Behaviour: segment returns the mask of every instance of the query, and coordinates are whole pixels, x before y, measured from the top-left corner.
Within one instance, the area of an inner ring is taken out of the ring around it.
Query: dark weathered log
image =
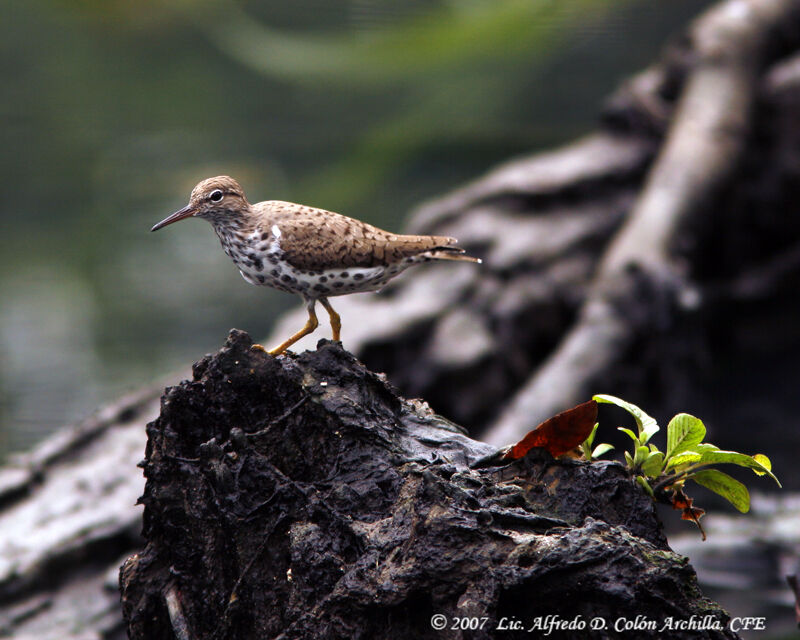
[[[277,359],[253,350],[247,333],[233,331],[222,351],[195,364],[193,380],[167,390],[159,419],[147,426],[144,550],[128,559],[121,572],[124,612],[132,640],[180,638],[204,639],[453,638],[530,637],[525,633],[498,633],[498,625],[514,616],[532,626],[538,616],[554,615],[566,620],[604,618],[610,626],[597,637],[628,637],[612,628],[622,611],[660,621],[709,615],[720,625],[720,631],[670,633],[670,637],[736,637],[724,629],[729,616],[700,595],[692,568],[668,549],[652,503],[618,463],[557,461],[542,453],[495,468],[475,470],[469,466],[495,449],[469,438],[418,402],[405,401],[381,376],[374,375],[338,345],[323,340],[316,351]],[[486,618],[482,630],[451,630],[458,617]],[[444,631],[431,626],[437,613],[449,621]]]

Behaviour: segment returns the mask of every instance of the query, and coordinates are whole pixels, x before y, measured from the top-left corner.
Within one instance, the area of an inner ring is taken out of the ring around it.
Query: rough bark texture
[[[193,379],[166,391],[160,417],[148,426],[144,530],[147,547],[127,561],[121,572],[124,614],[133,640],[185,637],[195,639],[459,638],[528,637],[527,633],[494,632],[504,615],[531,622],[537,616],[605,618],[611,625],[623,610],[661,621],[670,616],[712,615],[724,626],[728,616],[700,595],[692,568],[668,549],[652,503],[617,463],[558,461],[540,453],[502,467],[474,470],[469,466],[495,449],[468,438],[421,403],[401,399],[383,376],[376,376],[335,343],[321,341],[317,351],[276,359],[251,349],[248,334],[233,331],[222,351],[195,364]],[[433,615],[487,617],[484,630],[435,630],[430,623]],[[671,637],[734,637],[724,631]],[[594,637],[624,637],[610,629]]]
[[[469,265],[439,265],[403,275],[384,295],[349,296],[336,302],[343,319],[343,343],[373,370],[384,372],[406,397],[423,396],[436,411],[468,427],[472,435],[505,445],[544,417],[587,398],[587,391],[614,393],[635,402],[662,419],[684,409],[704,418],[712,441],[730,449],[768,453],[786,487],[799,488],[796,460],[800,430],[786,428],[796,423],[796,364],[800,355],[800,216],[800,20],[797,0],[729,0],[701,17],[666,49],[661,60],[623,85],[609,100],[598,131],[563,148],[513,160],[472,183],[421,207],[413,214],[408,232],[457,236],[461,246],[486,259],[480,271]],[[161,383],[111,405],[0,469],[0,634],[23,638],[124,638],[115,574],[122,558],[140,547],[141,508],[133,504],[144,488],[136,468],[145,446],[145,425],[158,415]],[[765,564],[754,589],[748,565],[725,585],[744,584],[747,599],[785,587],[781,568],[798,555],[787,541],[776,541],[781,560]],[[666,227],[651,237],[646,223],[650,202],[664,206]],[[272,342],[279,343],[306,320],[294,314],[277,327]],[[761,548],[773,528],[758,525],[741,549]],[[658,267],[635,253],[639,247],[657,247]],[[172,611],[177,611],[178,591],[167,589]]]

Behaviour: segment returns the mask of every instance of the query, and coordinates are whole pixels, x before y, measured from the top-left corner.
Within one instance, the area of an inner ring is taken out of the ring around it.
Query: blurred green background
[[[220,249],[209,225],[193,221],[151,236],[149,226],[183,205],[198,179],[225,172],[239,178],[251,200],[286,199],[329,208],[398,231],[412,205],[461,184],[511,156],[558,145],[592,129],[603,100],[623,78],[652,62],[667,38],[710,2],[697,0],[347,0],[246,1],[8,0],[0,3],[0,70],[3,80],[0,125],[2,196],[0,200],[0,456],[25,448],[59,426],[87,414],[101,402],[182,366],[219,346],[231,326],[265,336],[277,314],[300,301],[288,295],[247,285]]]

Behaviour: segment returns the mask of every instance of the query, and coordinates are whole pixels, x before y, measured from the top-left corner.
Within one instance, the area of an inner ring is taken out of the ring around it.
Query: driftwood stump
[[[420,402],[404,400],[380,375],[373,374],[338,345],[322,340],[317,351],[275,359],[253,349],[248,335],[234,330],[220,352],[195,364],[193,379],[166,391],[160,417],[148,426],[143,551],[131,557],[121,570],[124,613],[132,640],[202,639],[453,638],[531,637],[525,632],[498,632],[498,625],[524,620],[526,629],[548,615],[571,621],[603,618],[610,626],[602,632],[567,632],[568,637],[630,637],[612,629],[618,618],[643,616],[661,623],[670,617],[710,616],[724,628],[728,616],[700,594],[692,567],[669,550],[651,502],[617,462],[588,463],[533,455],[505,466],[476,470],[469,467],[495,449],[471,439]],[[673,637],[736,637],[725,631],[669,635]],[[461,619],[482,621],[483,629],[455,629]],[[443,631],[434,627],[437,614],[448,621]]]

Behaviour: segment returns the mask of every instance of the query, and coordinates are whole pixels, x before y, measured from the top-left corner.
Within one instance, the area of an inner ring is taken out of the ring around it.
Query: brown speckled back
[[[317,208],[280,201],[266,201],[251,206],[255,230],[272,233],[275,225],[280,232],[279,243],[285,259],[297,269],[318,270],[333,268],[368,267],[390,264],[432,250],[458,251],[454,246],[456,241],[453,237],[397,235],[343,215]]]

